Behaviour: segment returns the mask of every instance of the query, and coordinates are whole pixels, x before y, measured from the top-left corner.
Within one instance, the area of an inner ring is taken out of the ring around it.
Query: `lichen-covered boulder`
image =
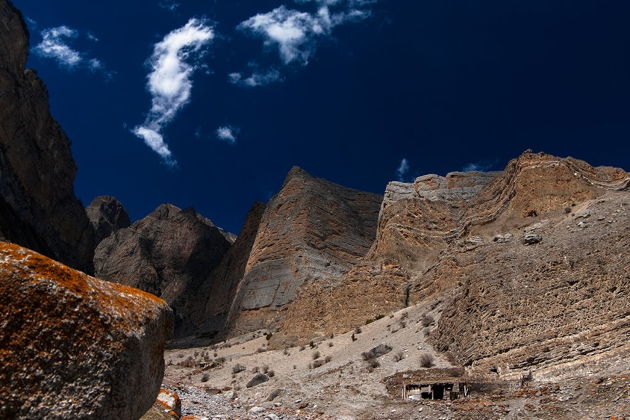
[[[159,391],[164,369],[163,352],[165,341],[172,334],[172,313],[167,304],[155,296],[130,287],[100,280],[70,268],[32,251],[10,243],[0,242],[0,419],[137,419],[151,407]]]

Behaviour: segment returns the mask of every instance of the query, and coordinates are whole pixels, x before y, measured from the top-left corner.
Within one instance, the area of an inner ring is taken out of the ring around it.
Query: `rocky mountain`
[[[176,335],[180,332],[193,307],[193,301],[199,289],[210,273],[219,264],[231,245],[224,233],[211,222],[191,209],[183,210],[169,204],[163,204],[146,217],[127,228],[120,229],[100,242],[95,251],[94,262],[96,276],[111,281],[139,288],[162,298],[172,307],[175,313],[175,323]]]
[[[629,176],[624,170],[609,167],[594,168],[582,161],[528,152],[509,163],[505,171],[488,173],[473,172],[423,176],[408,184],[393,182],[388,185],[380,212],[376,239],[367,255],[332,287],[313,286],[305,289],[289,307],[278,338],[290,339],[343,331],[398,309],[436,297],[451,303],[451,294],[467,296],[471,307],[465,305],[466,299],[454,300],[444,321],[440,323],[440,347],[458,352],[464,362],[472,363],[470,350],[480,351],[480,341],[473,333],[482,330],[481,322],[493,331],[514,323],[519,316],[504,306],[514,307],[513,290],[496,287],[499,280],[517,287],[529,277],[542,278],[550,274],[549,267],[535,265],[546,261],[551,266],[565,267],[568,258],[574,261],[565,274],[548,280],[520,290],[528,296],[538,292],[542,307],[566,305],[579,297],[546,291],[548,287],[561,287],[565,277],[591,278],[601,264],[613,263],[610,268],[617,267],[617,283],[623,266],[630,266],[627,255],[618,254],[626,242],[620,239],[627,232],[629,220],[623,202],[628,199]],[[622,214],[602,214],[603,220],[612,219],[590,230],[576,226],[578,210],[594,206],[599,199],[617,203]],[[591,316],[599,319],[594,327],[624,312],[623,294],[614,293],[606,299],[616,303],[617,311],[599,304],[590,310]],[[534,243],[538,240],[538,230],[554,229],[539,245],[529,246],[522,242],[527,234]],[[589,245],[603,241],[606,236],[619,238],[613,243],[603,242],[597,252]],[[500,345],[497,336],[488,335],[487,339],[497,351]],[[581,320],[586,315],[578,304],[564,315],[579,311]],[[527,299],[522,298],[523,309],[522,322],[526,322]],[[612,256],[599,260],[593,257],[598,251]],[[461,327],[470,332],[468,336],[456,333]],[[489,316],[497,317],[495,324],[486,324]],[[532,341],[538,336],[533,331],[542,331],[532,325]],[[579,283],[570,290],[589,286]],[[553,300],[554,293],[561,297],[561,301]],[[608,287],[617,291],[620,285]],[[473,313],[477,318],[467,319]]]
[[[288,174],[280,191],[269,201],[261,218],[242,277],[238,283],[236,294],[229,313],[229,329],[231,334],[276,326],[284,316],[287,305],[294,301],[303,288],[315,284],[322,286],[334,284],[336,280],[348,272],[359,259],[365,255],[374,239],[381,196],[346,188],[322,179],[314,178],[300,168],[294,167]]]
[[[76,167],[71,155],[70,144],[64,132],[50,114],[46,87],[33,70],[25,68],[29,45],[29,37],[21,13],[7,0],[0,0],[0,169],[0,237],[39,251],[53,258],[85,271],[91,272],[94,243],[93,233],[82,205],[74,195],[73,189]]]
[[[97,196],[86,209],[86,212],[93,229],[95,237],[95,244],[97,245],[104,239],[116,231],[123,228],[129,227],[131,223],[128,215],[122,204],[115,197],[107,196]]]

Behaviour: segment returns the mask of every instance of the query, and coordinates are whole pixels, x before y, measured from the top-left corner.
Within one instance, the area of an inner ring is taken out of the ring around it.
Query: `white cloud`
[[[78,39],[80,32],[65,25],[57,27],[45,29],[41,31],[42,41],[34,47],[33,52],[41,57],[53,59],[59,63],[59,65],[70,70],[80,68],[88,69],[94,72],[100,72],[108,79],[112,77],[114,73],[110,71],[106,70],[105,66],[101,60],[96,58],[90,58],[87,53],[81,52],[69,45],[70,41]],[[89,32],[85,35],[87,39],[95,42],[99,39]]]
[[[219,127],[216,131],[216,135],[219,140],[225,141],[232,145],[236,144],[237,137],[239,129],[228,126]]]
[[[244,77],[240,72],[230,73],[228,77],[231,83],[243,87],[254,87],[263,86],[282,81],[283,78],[280,72],[276,69],[270,69],[266,71],[254,71],[250,76]]]
[[[152,96],[152,106],[143,124],[134,128],[132,132],[137,136],[143,139],[146,144],[163,158],[167,164],[172,165],[176,163],[172,158],[171,152],[164,140],[162,130],[189,101],[193,85],[191,77],[195,70],[201,66],[193,62],[203,55],[204,48],[214,37],[214,30],[202,20],[191,18],[186,25],[169,33],[159,43],[155,44],[153,53],[150,61],[151,71],[148,76],[147,88]]]
[[[466,172],[471,171],[477,171],[484,172],[490,170],[497,162],[496,160],[491,162],[489,161],[484,161],[469,163],[465,165],[462,169],[462,171]]]
[[[405,158],[403,158],[400,163],[396,171],[397,176],[399,181],[404,182],[405,177],[409,171],[410,170],[410,166],[408,160]]]
[[[78,37],[78,32],[66,26],[60,26],[53,28],[45,29],[41,32],[42,40],[34,49],[35,53],[43,57],[54,59],[61,65],[70,68],[77,66],[83,59],[80,53],[76,50],[67,45],[67,41]]]
[[[281,60],[285,64],[295,63],[306,65],[314,52],[319,39],[331,36],[332,29],[337,26],[348,22],[363,19],[370,15],[366,7],[374,2],[370,0],[296,0],[299,4],[315,3],[318,10],[310,12],[294,10],[281,6],[269,12],[255,15],[239,24],[238,28],[262,38],[267,46],[276,47]]]

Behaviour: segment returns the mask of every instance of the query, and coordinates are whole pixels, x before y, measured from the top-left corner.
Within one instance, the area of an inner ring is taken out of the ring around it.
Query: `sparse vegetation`
[[[272,401],[276,398],[281,395],[282,391],[281,389],[275,389],[275,390],[271,392],[267,399],[267,401]]]
[[[256,350],[257,353],[261,353],[265,351],[265,349],[261,347]]]
[[[332,359],[333,358],[329,355],[325,357],[324,361],[327,363],[329,363]]]
[[[423,327],[427,327],[433,324],[434,324],[435,320],[434,319],[431,315],[426,315],[426,314],[421,318],[421,322],[423,326]]]
[[[210,375],[208,373],[204,373],[201,379],[201,382],[206,382],[210,379]]]
[[[424,368],[429,368],[433,366],[434,364],[434,360],[432,355],[427,353],[423,353],[420,357],[420,366]]]
[[[354,331],[354,334],[360,334],[362,331],[363,330],[359,327],[356,327]]]
[[[380,344],[369,351],[367,352],[363,352],[362,355],[363,359],[367,361],[374,359],[388,353],[392,350],[392,347],[388,345],[384,344]]]
[[[394,362],[398,362],[404,359],[404,355],[403,351],[399,351],[393,356],[393,360]]]
[[[325,364],[325,361],[322,359],[318,359],[320,360],[315,360],[313,363],[313,368],[318,368]]]
[[[243,365],[238,363],[232,367],[232,372],[233,374],[237,374],[241,372],[246,370],[246,367]]]
[[[315,360],[319,358],[320,357],[320,353],[319,351],[315,351],[312,355],[313,360]]]
[[[379,361],[375,359],[372,359],[368,361],[368,366],[370,370],[371,371],[376,368],[380,367],[380,365]]]
[[[300,346],[299,349],[299,351],[301,351],[305,350],[305,346]]]
[[[329,342],[328,345],[328,347],[333,347],[334,344],[331,342]]]
[[[357,340],[354,333],[351,335],[351,338],[353,342]]]

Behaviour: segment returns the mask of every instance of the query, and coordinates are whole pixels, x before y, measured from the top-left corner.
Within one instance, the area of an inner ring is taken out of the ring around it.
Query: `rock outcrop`
[[[95,279],[34,252],[13,244],[0,242],[0,386],[0,418],[9,419],[137,419],[151,407],[159,391],[164,369],[163,351],[165,342],[172,332],[172,314],[166,303],[150,294],[129,287]]]
[[[104,239],[116,231],[130,226],[130,220],[128,215],[122,204],[115,197],[107,196],[97,196],[85,210],[94,232],[96,246]]]
[[[312,177],[300,168],[294,167],[289,173],[280,192],[271,199],[262,216],[252,248],[230,312],[230,331],[234,333],[278,325],[283,316],[283,309],[296,298],[303,287],[312,284],[329,285],[349,271],[360,258],[365,255],[374,239],[378,214],[382,197],[378,195],[345,188],[325,180]]]
[[[259,227],[262,216],[265,210],[265,204],[258,202],[251,207],[244,224],[236,241],[217,267],[212,271],[197,293],[192,304],[191,318],[189,322],[185,322],[188,334],[214,335],[226,332],[229,312],[245,272],[246,267]]]
[[[431,175],[420,177],[412,184],[389,183],[380,213],[376,239],[367,255],[332,287],[313,286],[304,289],[297,300],[289,306],[281,330],[285,336],[305,338],[347,330],[379,316],[415,303],[434,298],[447,302],[451,293],[466,284],[472,289],[485,291],[493,302],[509,305],[510,295],[506,290],[503,302],[498,297],[496,278],[499,272],[514,273],[515,258],[527,255],[540,263],[548,258],[556,260],[552,249],[565,249],[565,253],[595,263],[588,255],[593,252],[589,247],[563,235],[536,232],[537,223],[550,224],[566,223],[567,211],[592,202],[607,194],[626,196],[630,179],[625,171],[609,167],[594,168],[579,160],[527,152],[509,163],[505,171],[489,173],[474,172],[449,174],[445,177]],[[463,298],[440,324],[440,349],[457,348],[464,353],[453,357],[470,363],[489,354],[472,356],[480,341],[472,332],[479,331],[489,315],[479,307],[479,296],[468,294],[470,308],[465,306]],[[497,307],[493,314],[499,318],[492,327],[500,330],[510,324],[506,309]],[[499,246],[512,250],[499,259],[492,257],[491,268],[489,250]],[[529,237],[542,239],[535,245],[524,245],[520,239],[530,232]],[[603,305],[592,314],[609,320]],[[627,254],[614,264],[630,266]],[[499,349],[497,337],[488,335],[487,340]],[[460,327],[468,330],[470,335],[456,334]],[[607,246],[614,253],[621,242]],[[601,224],[601,235],[612,234]],[[624,227],[611,224],[617,232],[623,232]],[[482,307],[496,306],[488,301]],[[466,320],[475,315],[475,321]],[[549,299],[548,304],[558,305]]]
[[[193,301],[198,291],[213,269],[218,266],[230,247],[230,242],[225,238],[224,233],[211,222],[191,209],[182,210],[170,204],[163,204],[143,219],[126,228],[118,230],[102,241],[96,248],[94,260],[95,273],[100,278],[138,288],[162,298],[172,307],[175,313],[175,330],[177,335],[185,329],[184,320],[188,318],[194,306]]]
[[[82,205],[74,195],[73,189],[76,167],[72,158],[68,139],[49,111],[46,87],[33,70],[25,70],[29,44],[28,32],[20,13],[6,0],[0,0],[0,232],[0,237],[36,250],[76,268],[90,272],[94,247],[92,231]]]

